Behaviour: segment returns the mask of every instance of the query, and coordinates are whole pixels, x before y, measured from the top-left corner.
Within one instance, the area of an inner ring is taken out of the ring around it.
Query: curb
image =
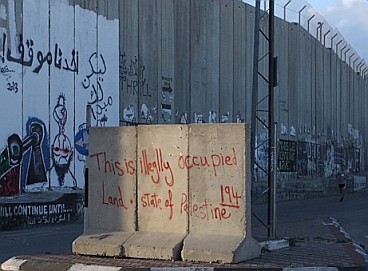
[[[81,264],[71,264],[51,262],[42,262],[25,260],[17,257],[13,257],[6,261],[1,265],[2,270],[7,271],[129,271],[197,271],[209,271],[232,270],[238,270],[240,269],[235,268],[199,267],[163,267],[141,268],[131,268],[112,266],[91,265]],[[335,267],[286,267],[282,268],[242,268],[241,270],[245,270],[282,271],[338,271],[339,269]]]
[[[356,253],[362,257],[366,264],[368,264],[368,256],[363,247],[360,246],[350,235],[340,224],[336,218],[330,217],[331,222],[331,226],[332,225],[337,228],[340,233],[348,240],[350,241]]]
[[[20,258],[14,257],[4,262],[1,266],[1,269],[5,271],[64,271],[120,271],[126,268],[95,265],[73,264],[58,263],[46,262],[41,262],[25,260]],[[143,268],[138,270],[146,271],[150,270]]]

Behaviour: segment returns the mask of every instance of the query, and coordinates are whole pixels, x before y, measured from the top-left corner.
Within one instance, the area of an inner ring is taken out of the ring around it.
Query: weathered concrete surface
[[[73,243],[73,252],[77,254],[94,255],[122,256],[122,249],[121,245],[132,235],[135,230],[136,212],[136,143],[137,139],[135,127],[123,127],[121,128],[92,128],[90,132],[89,145],[90,143],[89,156],[87,162],[89,172],[88,201],[87,215],[85,219],[86,228],[84,234],[76,239]],[[99,234],[90,236],[90,232]]]
[[[147,259],[175,260],[180,260],[180,255],[182,247],[183,241],[187,233],[183,233],[145,232],[139,232],[134,233],[134,234],[124,245],[125,256],[129,257]]]
[[[85,255],[105,256],[112,257],[124,257],[124,250],[123,243],[133,234],[130,232],[124,232],[120,231],[114,232],[102,232],[92,231],[90,232],[85,232],[74,241],[72,245],[72,249],[73,253]]]
[[[188,214],[182,210],[181,200],[188,194],[188,172],[178,167],[178,159],[182,156],[188,154],[188,126],[178,125],[165,126],[140,126],[137,128],[138,132],[138,149],[137,153],[138,173],[138,231],[125,243],[126,256],[140,258],[153,258],[157,259],[178,260],[180,255],[180,251],[184,237],[187,235],[188,223]]]
[[[184,242],[184,246],[182,253],[183,260],[188,261],[213,262],[228,263],[238,263],[246,260],[255,258],[259,256],[261,248],[258,242],[254,239],[248,236],[230,235],[202,234],[194,233],[188,235]]]
[[[90,180],[88,208],[85,233],[73,242],[73,250],[76,254],[99,255],[136,258],[214,262],[235,263],[259,256],[261,247],[251,236],[251,216],[248,150],[248,127],[243,124],[212,124],[210,125],[176,125],[127,127],[98,129],[91,129],[90,142],[91,146],[88,162]]]
[[[186,165],[189,171],[190,204],[189,209],[189,234],[185,239],[182,254],[183,261],[201,261],[230,263],[239,262],[259,256],[261,248],[257,242],[252,239],[251,232],[250,175],[250,168],[248,148],[249,142],[247,125],[231,124],[223,124],[211,125],[190,125],[189,140],[191,163]]]

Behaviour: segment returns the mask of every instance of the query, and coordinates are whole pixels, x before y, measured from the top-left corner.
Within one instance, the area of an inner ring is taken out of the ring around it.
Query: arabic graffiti
[[[103,87],[104,76],[107,70],[107,67],[103,55],[95,52],[90,56],[89,61],[91,71],[85,78],[82,83],[85,90],[90,90],[90,99],[88,102],[89,105],[93,106],[93,117],[96,121],[96,126],[105,126],[105,124],[108,120],[106,113],[113,103],[113,99],[112,96],[104,97],[105,93]]]
[[[36,55],[37,61],[36,66],[33,70],[34,73],[39,73],[43,67],[46,62],[50,67],[53,63],[56,68],[61,69],[72,72],[78,74],[79,58],[79,53],[73,49],[71,52],[71,60],[68,60],[68,58],[63,58],[63,52],[56,42],[54,53],[50,52],[45,53],[39,50]],[[3,43],[2,51],[2,55],[0,55],[0,59],[4,64],[6,61],[21,64],[19,65],[31,67],[34,65],[34,56],[35,56],[33,48],[35,44],[32,39],[28,39],[24,42],[23,35],[19,34],[19,43],[16,52],[12,52],[11,49],[6,46],[7,35],[4,32],[2,41]]]

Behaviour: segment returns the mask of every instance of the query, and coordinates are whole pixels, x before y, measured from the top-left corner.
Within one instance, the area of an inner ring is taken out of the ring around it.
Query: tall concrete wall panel
[[[251,105],[254,22],[254,8],[239,1],[148,1],[150,2],[125,0],[119,2],[120,14],[120,125],[143,123],[153,124],[190,123],[251,122]],[[318,37],[295,23],[289,23],[277,17],[275,23],[275,55],[278,60],[278,85],[275,89],[275,115],[278,122],[278,138],[329,149],[336,145],[343,145],[344,152],[348,151],[350,145],[343,143],[345,137],[353,140],[348,127],[362,134],[363,111],[359,108],[359,92],[351,96],[365,87],[362,76],[357,76],[342,58],[340,51],[337,52]],[[262,101],[258,106],[261,119],[267,119],[267,83],[260,78],[258,100]],[[307,171],[298,168],[295,172],[299,175],[321,174],[316,172],[316,161]],[[268,52],[268,41],[261,35],[260,44],[261,58]],[[257,129],[257,138],[261,141],[267,134],[267,130],[258,124]],[[268,72],[267,61],[259,61],[259,71],[266,76]],[[261,29],[267,34],[268,20],[266,13],[261,20]],[[331,163],[316,153],[320,163]],[[335,171],[340,163],[338,158],[333,158]],[[362,147],[365,137],[359,139],[358,148]],[[344,157],[345,163],[354,163],[350,158]],[[299,162],[309,164],[313,160]],[[347,116],[344,112],[351,111]]]

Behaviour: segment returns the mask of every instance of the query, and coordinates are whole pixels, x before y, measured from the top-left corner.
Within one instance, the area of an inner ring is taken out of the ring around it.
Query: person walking
[[[336,178],[337,178],[339,190],[340,196],[340,202],[342,202],[344,198],[345,195],[346,185],[348,178],[348,172],[347,167],[343,164],[342,164],[340,169],[337,174]]]

